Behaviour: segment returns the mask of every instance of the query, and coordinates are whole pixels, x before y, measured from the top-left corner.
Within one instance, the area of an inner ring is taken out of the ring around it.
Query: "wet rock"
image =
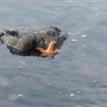
[[[38,27],[24,28],[20,28],[6,29],[1,31],[0,34],[0,41],[5,44],[10,51],[11,53],[16,54],[26,55],[26,54],[28,55],[33,54],[31,55],[35,54],[35,48],[39,48],[38,47],[45,49],[47,48],[49,43],[54,40],[55,42],[56,40],[56,48],[61,48],[62,45],[65,40],[67,39],[68,35],[69,34],[62,34],[62,32],[59,28],[51,26],[40,26]],[[37,53],[36,54],[37,56]]]

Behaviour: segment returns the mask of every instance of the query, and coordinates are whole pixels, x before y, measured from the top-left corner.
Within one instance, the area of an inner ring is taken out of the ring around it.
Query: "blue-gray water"
[[[59,27],[69,33],[70,35],[69,39],[65,43],[60,51],[62,52],[54,59],[45,58],[30,56],[23,57],[23,56],[12,55],[9,51],[4,45],[0,45],[0,107],[107,107],[107,0],[0,0],[0,28],[8,28],[28,26],[28,27],[32,26],[41,25],[54,25]]]

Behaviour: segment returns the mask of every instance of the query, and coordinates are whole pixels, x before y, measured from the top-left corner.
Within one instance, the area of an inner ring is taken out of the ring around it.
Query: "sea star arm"
[[[48,46],[47,51],[54,51],[55,49],[56,41],[51,41]]]

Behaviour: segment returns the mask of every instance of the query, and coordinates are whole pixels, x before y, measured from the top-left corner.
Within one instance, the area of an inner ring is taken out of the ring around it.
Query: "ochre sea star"
[[[59,54],[59,53],[58,49],[55,49],[56,41],[51,41],[49,44],[47,49],[46,50],[42,48],[36,48],[37,51],[40,52],[40,56],[47,57],[53,57],[57,54]]]

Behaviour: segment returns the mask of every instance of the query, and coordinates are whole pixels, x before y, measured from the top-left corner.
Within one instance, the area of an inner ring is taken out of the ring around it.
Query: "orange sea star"
[[[57,54],[59,54],[59,53],[58,49],[55,49],[56,41],[51,41],[49,44],[47,49],[46,50],[42,48],[36,48],[36,50],[40,52],[40,56],[47,57],[53,57]]]

